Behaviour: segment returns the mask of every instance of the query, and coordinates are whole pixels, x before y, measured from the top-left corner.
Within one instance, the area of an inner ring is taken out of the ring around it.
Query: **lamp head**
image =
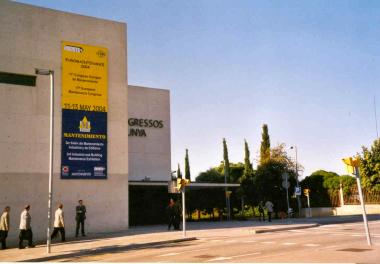
[[[49,74],[53,73],[53,71],[49,69],[41,69],[35,68],[35,74],[40,75],[51,75]]]

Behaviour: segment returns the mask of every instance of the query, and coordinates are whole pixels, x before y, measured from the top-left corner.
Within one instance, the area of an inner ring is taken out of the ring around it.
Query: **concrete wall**
[[[88,232],[119,230],[128,228],[128,174],[127,79],[126,24],[67,13],[6,1],[0,1],[0,71],[25,74],[34,74],[35,67],[55,70],[55,110],[53,202],[54,211],[58,202],[63,202],[68,237],[74,235],[75,215],[75,208],[78,199],[83,199],[88,211],[86,225]],[[10,241],[15,241],[18,231],[20,214],[25,204],[31,204],[32,227],[37,241],[46,237],[48,189],[49,137],[49,76],[38,76],[36,87],[30,87],[0,83],[0,210],[6,205],[11,205],[11,230],[9,234]],[[108,83],[108,180],[60,180],[61,141],[61,44],[62,40],[109,48]]]
[[[319,217],[337,215],[357,215],[362,214],[362,210],[360,205],[343,205],[345,206],[337,207],[321,207],[311,208],[311,213],[312,217]],[[366,204],[366,213],[369,214],[380,214],[380,205],[378,204]],[[310,212],[308,208],[303,208],[301,211],[301,215],[309,217],[310,215],[309,211]]]
[[[144,180],[147,176],[152,181],[170,181],[171,163],[170,121],[170,94],[168,90],[147,88],[146,87],[128,86],[129,128],[129,180],[138,181]],[[144,124],[144,120],[162,121],[163,128],[148,127]],[[141,136],[131,135],[131,129],[139,129],[144,131]],[[136,125],[136,120],[130,119],[144,119],[140,125]]]

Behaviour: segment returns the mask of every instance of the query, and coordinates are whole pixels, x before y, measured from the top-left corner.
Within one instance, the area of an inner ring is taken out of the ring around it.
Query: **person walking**
[[[8,235],[10,218],[9,214],[10,210],[10,207],[8,206],[7,205],[4,209],[2,214],[0,218],[0,233],[1,249],[3,250],[7,248],[6,245],[6,239]]]
[[[263,202],[264,201],[260,201],[258,206],[259,216],[259,221],[265,221],[264,207]]]
[[[76,206],[76,237],[78,237],[79,231],[80,226],[81,228],[81,232],[82,236],[85,236],[84,222],[86,218],[86,208],[83,204],[83,200],[79,200],[78,202],[79,204],[80,205]]]
[[[272,212],[273,214],[273,208],[274,206],[272,202],[268,200],[265,204],[265,208],[267,209],[268,219],[269,222],[271,222]]]
[[[28,242],[28,247],[33,248],[31,247],[35,247],[33,244],[33,235],[31,225],[31,216],[29,212],[30,210],[30,205],[27,205],[22,212],[20,218],[20,223],[19,230],[20,228],[19,239],[19,249],[21,249],[25,248],[23,245],[23,240],[27,240]]]
[[[168,230],[172,229],[171,228],[172,225],[174,229],[175,227],[175,216],[174,207],[175,203],[173,199],[171,198],[169,201],[169,203],[166,209],[167,209],[168,223]]]
[[[54,239],[57,235],[59,231],[60,234],[62,243],[63,242],[65,242],[65,237],[64,218],[64,214],[62,208],[63,210],[63,204],[59,203],[58,208],[55,212],[54,227],[54,229],[51,235],[51,239]]]

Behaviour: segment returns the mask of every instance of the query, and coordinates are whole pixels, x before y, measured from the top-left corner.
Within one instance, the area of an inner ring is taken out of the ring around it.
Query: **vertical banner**
[[[61,98],[62,116],[62,141],[61,164],[61,179],[107,179],[107,140],[108,80],[108,52],[106,48],[86,45],[82,44],[62,41],[62,94]]]

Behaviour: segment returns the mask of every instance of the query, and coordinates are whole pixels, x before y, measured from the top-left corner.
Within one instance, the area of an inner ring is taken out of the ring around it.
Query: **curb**
[[[273,232],[284,231],[289,230],[300,229],[304,229],[316,227],[320,226],[320,224],[307,224],[309,225],[293,226],[281,227],[277,228],[269,229],[271,228],[261,229],[253,229],[252,232],[254,234],[266,233]]]
[[[183,238],[167,240],[152,242],[138,244],[134,244],[129,248],[141,248],[153,246],[166,244],[182,242],[197,240],[197,238],[195,237],[190,237],[186,238]]]

